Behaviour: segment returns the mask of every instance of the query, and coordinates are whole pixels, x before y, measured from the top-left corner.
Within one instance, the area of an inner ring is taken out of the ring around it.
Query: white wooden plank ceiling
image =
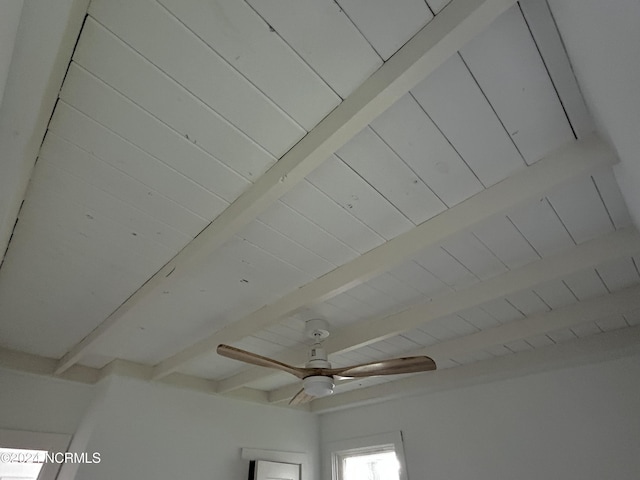
[[[325,343],[335,367],[417,353],[432,354],[443,370],[561,344],[638,324],[637,288],[640,283],[640,243],[610,168],[616,156],[585,129],[590,123],[576,89],[568,86],[565,70],[570,67],[560,43],[548,39],[548,18],[528,2],[455,0],[447,7],[443,1],[283,0],[93,0],[63,83],[0,274],[0,330],[2,348],[61,360],[58,374],[77,363],[101,370],[117,359],[153,367],[156,380],[174,372],[217,381],[219,393],[250,387],[279,403],[298,387],[291,377],[222,358],[212,351],[218,339],[259,354],[301,364],[306,360],[305,319],[327,318],[335,334]],[[457,52],[452,50],[429,76],[393,93],[397,101],[351,132],[308,173],[296,179],[266,203],[249,204],[226,241],[209,249],[199,232],[261,187],[258,181],[300,140],[322,135],[334,113],[362,93],[361,85],[375,84],[417,37],[457,26],[437,22],[478,3],[497,19]],[[198,259],[174,275],[169,262],[187,247]],[[580,318],[581,308],[603,302],[614,304],[616,313]],[[346,382],[336,387],[339,393],[398,379],[392,377]]]

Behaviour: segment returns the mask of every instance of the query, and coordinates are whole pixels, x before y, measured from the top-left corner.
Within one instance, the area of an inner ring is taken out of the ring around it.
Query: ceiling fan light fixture
[[[334,389],[335,385],[332,378],[327,376],[310,376],[303,379],[304,392],[308,395],[315,397],[322,397],[327,396],[332,394]]]

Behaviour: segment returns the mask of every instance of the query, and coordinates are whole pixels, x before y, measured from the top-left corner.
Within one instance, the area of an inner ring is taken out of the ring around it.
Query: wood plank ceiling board
[[[180,205],[186,210],[208,221],[226,207],[225,194],[234,195],[233,188],[220,192],[221,198],[179,171],[175,167],[165,163],[142,150],[64,102],[59,101],[49,126],[49,134],[54,134],[72,143],[115,169],[145,185],[149,190],[165,197]]]
[[[504,263],[475,236],[470,233],[463,233],[455,236],[449,239],[442,244],[442,248],[464,266],[468,270],[481,280],[490,278],[508,270]]]
[[[307,180],[313,185],[331,198],[343,208],[378,234],[388,240],[412,228],[414,224],[399,210],[355,171],[340,159],[333,155],[319,167],[307,176]]]
[[[569,122],[522,14],[519,5],[514,5],[494,21],[491,26],[462,48],[461,56],[526,162],[530,164],[545,156],[549,152],[570,141],[574,138]]]
[[[512,305],[504,299],[495,299],[480,305],[479,308],[487,313],[501,324],[510,322],[524,317],[524,315]]]
[[[294,241],[280,232],[260,221],[256,220],[243,229],[238,235],[242,239],[307,273],[312,277],[316,278],[332,270],[335,266],[324,258]]]
[[[623,289],[640,282],[640,275],[634,262],[631,257],[627,257],[611,261],[601,265],[596,268],[597,273],[604,283],[609,293]]]
[[[340,149],[335,154],[352,168],[416,225],[422,223],[445,210],[446,206],[416,174],[370,128],[366,128]]]
[[[333,0],[249,0],[248,2],[283,39],[344,99],[383,64],[382,60],[341,9]],[[301,21],[304,19],[313,19],[313,21]]]
[[[349,98],[335,110],[315,129],[291,150],[256,183],[256,187],[251,189],[240,197],[210,226],[150,279],[95,330],[61,360],[57,372],[62,372],[76,361],[100,335],[117,323],[125,312],[164,282],[165,277],[179,267],[178,273],[174,275],[173,280],[183,274],[189,264],[196,264],[198,259],[217,247],[262,212],[263,204],[268,205],[286,192],[330,154],[331,150],[337,149],[352,135],[422,79],[463,44],[488,25],[491,20],[510,5],[510,0],[496,0],[477,3],[457,0],[461,2],[424,28],[386,64],[357,90],[358,94]],[[146,39],[136,39],[145,45]],[[153,44],[151,48],[155,53],[157,49]]]
[[[449,4],[451,0],[427,0],[427,3],[434,14],[438,14],[445,6]]]
[[[309,281],[312,277],[302,271],[238,237],[226,244],[190,275],[171,285],[169,289],[155,295],[151,302],[139,305],[131,311],[125,325],[134,325],[145,330],[137,332],[133,329],[123,328],[110,334],[96,346],[95,351],[104,354],[117,349],[121,358],[144,363],[156,363],[169,354],[229,324],[265,304],[269,304],[286,293]]]
[[[577,338],[583,338],[602,333],[602,331],[596,322],[585,322],[585,323],[571,327],[571,331],[575,334]]]
[[[388,273],[394,277],[406,283],[410,284],[421,293],[431,298],[453,291],[452,287],[446,284],[417,262],[411,260],[392,268]]]
[[[535,287],[533,291],[540,299],[552,309],[562,308],[577,301],[578,300],[564,282],[560,280],[550,282],[546,282]]]
[[[508,217],[529,243],[541,257],[546,257],[576,245],[546,198],[543,198],[538,201],[534,201],[515,209],[508,214]]]
[[[595,321],[596,323],[601,330],[605,332],[616,330],[623,328],[627,328],[629,326],[625,319],[622,315],[615,315]]]
[[[325,283],[332,288],[331,294],[327,295],[326,293],[303,302],[304,294],[306,291],[312,292],[316,288],[316,284],[312,283],[282,298],[275,304],[269,305],[263,309],[242,320],[240,324],[249,326],[251,320],[251,328],[262,327],[266,326],[277,321],[278,317],[273,317],[273,313],[268,317],[264,314],[265,309],[272,312],[278,312],[280,308],[288,307],[287,313],[297,310],[305,304],[314,303],[326,298],[329,298],[345,290],[349,287],[355,285],[375,276],[372,272],[368,272],[365,278],[360,278],[360,282],[350,282],[342,281],[337,289],[333,287],[330,281],[334,276],[339,275],[335,272],[342,272],[342,267],[322,277],[317,285],[320,285]],[[221,332],[200,341],[192,346],[166,360],[158,367],[157,374],[165,374],[168,370],[185,361],[184,359],[197,355],[199,351],[203,351],[214,348],[219,342],[226,343],[220,338]],[[508,182],[502,182],[491,191],[492,194],[503,188],[508,188],[519,179],[525,178],[532,174],[531,172],[536,171],[542,168],[561,168],[564,162],[554,161],[552,164],[550,159],[556,156],[545,159],[542,163],[539,162],[529,168],[521,175],[514,176],[512,180]],[[365,264],[370,257],[380,251],[385,251],[388,247],[384,246],[384,250],[378,250],[382,247],[379,247],[358,258],[353,265]],[[478,199],[484,197],[485,192],[480,192],[474,202],[475,209],[474,222],[479,222],[481,217],[478,216]],[[525,183],[518,190],[519,195],[533,187],[532,183]],[[380,261],[387,262],[389,259],[380,258],[375,264],[380,273],[384,270]],[[411,231],[406,234],[416,234],[424,227],[434,225],[430,222],[426,222],[423,226],[419,227],[415,232]],[[410,237],[399,236],[391,241],[395,246],[400,240],[405,240]],[[584,162],[586,157],[580,154],[580,165],[576,168],[586,168]],[[562,176],[553,175],[552,177],[555,182],[561,181]],[[240,328],[236,325],[233,329],[226,329],[226,332],[235,332]],[[574,168],[570,170],[574,176],[578,170]],[[408,250],[405,248],[403,252],[405,256],[409,255]],[[588,155],[594,155],[596,151],[590,150]],[[485,218],[489,217],[488,211],[484,210]],[[294,301],[295,308],[291,307],[290,301]],[[442,213],[442,218],[444,218],[449,211]],[[570,154],[565,161],[574,157]],[[454,207],[459,210],[463,204]],[[430,237],[431,241],[435,244],[434,237]],[[424,244],[421,243],[419,247],[424,248]],[[384,263],[385,268],[391,265]],[[352,263],[347,266],[352,268]],[[403,260],[398,257],[398,261]],[[254,321],[258,321],[257,326]],[[440,216],[435,219],[441,219]],[[492,198],[491,194],[488,198]],[[283,313],[279,316],[285,315]]]
[[[474,284],[481,280],[449,253],[441,247],[433,247],[423,251],[412,259],[417,263],[422,266],[445,284],[451,287],[455,290],[465,288]]]
[[[223,165],[215,158],[102,82],[73,63],[69,70],[60,94],[62,100],[113,132],[164,163],[176,169],[211,192],[221,191],[220,195],[239,195],[249,182]],[[249,141],[243,142],[241,136],[235,146],[239,155],[259,164],[265,165],[276,160]],[[226,187],[217,184],[229,182]]]
[[[234,172],[248,180],[256,178],[275,162],[275,158],[267,152],[244,133],[231,124],[211,108],[95,21],[90,16],[87,21],[74,56],[74,62],[89,73],[115,90],[178,134],[222,163],[230,172]],[[235,141],[247,150],[248,158],[243,158],[235,148]],[[158,102],[158,98],[162,98],[162,102]]]
[[[625,202],[613,173],[612,169],[606,169],[600,172],[595,172],[592,176],[599,194],[616,229],[628,227],[632,224],[630,216]]]
[[[16,242],[6,258],[0,278],[3,317],[13,320],[3,325],[3,337],[25,346],[25,350],[57,357],[90,331],[113,307],[162,263],[171,250],[141,235],[133,236],[131,228],[105,215],[73,202],[58,193],[48,193],[40,181],[47,173],[44,163],[32,179],[34,193],[29,196],[22,209],[20,225],[13,234]],[[49,274],[56,271],[56,281],[51,281]],[[45,179],[44,185],[53,186],[53,182]],[[77,186],[82,184],[74,180],[70,185]]]
[[[576,273],[564,278],[563,282],[581,302],[589,298],[607,293],[606,287],[600,277],[594,269],[591,269]]]
[[[340,98],[295,52],[247,3],[230,0],[222,0],[214,3],[202,0],[160,0],[161,4],[170,11],[186,26],[273,101],[306,130],[310,130],[340,102]]]
[[[360,221],[307,181],[303,181],[282,197],[281,201],[300,214],[323,229],[328,233],[360,254],[364,253],[384,243],[385,239]]]
[[[411,95],[407,94],[371,123],[371,127],[380,137],[449,208],[481,191],[484,187],[447,139]]]
[[[454,147],[485,187],[490,186],[502,180],[526,164],[459,55],[454,55],[410,92]]]
[[[469,323],[474,326],[479,330],[484,330],[495,327],[501,324],[498,320],[491,315],[480,307],[476,307],[459,312],[458,315]]]
[[[34,203],[38,203],[41,207],[37,213],[31,213],[45,225],[64,225],[72,228],[81,221],[96,220],[105,224],[104,228],[113,227],[115,234],[140,237],[141,243],[146,244],[145,248],[135,248],[141,256],[154,259],[154,263],[161,261],[162,257],[177,251],[189,240],[189,236],[153,217],[142,209],[132,208],[132,204],[119,198],[114,194],[100,190],[64,170],[50,164],[55,161],[44,160],[40,169],[39,192],[33,194]],[[55,208],[65,208],[66,211],[53,213]],[[109,251],[105,254],[114,253]]]
[[[532,291],[527,290],[510,295],[506,297],[506,300],[525,316],[529,316],[543,312],[549,311],[550,307],[537,295]]]
[[[433,18],[432,12],[423,0],[401,0],[391,3],[381,0],[336,0],[345,13],[385,62],[392,55],[416,33]]]
[[[207,224],[207,220],[183,207],[179,204],[143,184],[134,178],[104,162],[86,151],[63,139],[52,132],[48,132],[42,147],[40,161],[47,161],[46,165],[61,170],[83,182],[96,188],[117,199],[132,205],[138,210],[147,214],[160,222],[155,233],[157,241],[164,242],[168,236],[161,232],[169,227],[173,231],[182,232],[173,247],[177,246],[181,248],[188,239],[195,237]],[[71,196],[71,191],[66,193]]]
[[[278,201],[258,217],[260,221],[328,261],[337,266],[352,260],[358,256],[358,252],[333,236],[281,201]]]
[[[480,225],[473,229],[472,234],[484,245],[509,269],[517,268],[530,262],[540,258],[535,250],[521,233],[514,225],[507,216],[497,216],[484,222]]]
[[[569,183],[558,191],[552,193],[547,197],[552,207],[575,242],[581,243],[587,240],[613,231],[615,227],[591,178]]]
[[[90,4],[89,14],[134,49],[183,86],[202,101],[276,157],[280,157],[304,135],[305,131],[292,119],[183,24],[158,3],[150,0],[134,0],[123,2],[99,0]],[[217,88],[211,89],[211,78],[215,78]],[[170,49],[164,40],[171,37]]]
[[[549,259],[542,259],[535,263],[507,273],[469,288],[466,292],[477,292],[495,288],[494,294],[509,296],[528,291],[537,284],[556,278],[567,277],[567,273],[561,273],[571,263],[570,257],[578,254],[585,255],[584,259],[596,264],[605,261],[610,254],[622,256],[639,248],[636,232],[626,232],[622,235],[618,232],[601,239],[587,243]],[[357,345],[365,345],[373,341],[385,338],[403,330],[403,326],[413,327],[417,320],[423,320],[428,314],[432,321],[476,305],[483,307],[485,303],[473,293],[474,305],[462,301],[463,296],[459,293],[404,311],[386,318],[369,320],[365,329],[362,324],[346,327],[337,338],[330,337],[325,344],[328,351],[339,351],[353,348]],[[599,249],[605,239],[625,242],[627,247],[618,246]],[[436,311],[437,306],[447,304],[455,298],[455,306]],[[545,280],[534,280],[533,271],[544,272]],[[584,266],[584,261],[574,265],[571,270]],[[542,301],[537,299],[546,311],[548,308]],[[345,338],[349,338],[349,344],[345,343]],[[589,249],[582,248],[589,244]],[[538,308],[533,304],[532,310]],[[599,250],[598,256],[594,253]],[[529,299],[524,298],[523,303]]]

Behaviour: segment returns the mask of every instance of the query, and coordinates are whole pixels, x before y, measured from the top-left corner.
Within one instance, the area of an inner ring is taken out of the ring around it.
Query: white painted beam
[[[384,317],[363,321],[343,328],[333,333],[324,343],[324,347],[328,354],[352,350],[396,335],[442,317],[456,313],[511,294],[532,289],[539,284],[566,276],[611,260],[640,252],[640,235],[633,229],[616,231],[606,236],[595,239],[553,256],[541,259],[467,288],[437,298],[426,304],[415,306],[399,313]],[[271,371],[254,367],[218,382],[218,392],[229,391],[269,375]],[[298,353],[289,353],[277,359],[295,365],[304,363],[305,357]]]
[[[119,359],[113,361],[101,369],[78,365],[73,366],[59,376],[54,373],[57,363],[56,359],[30,354],[0,347],[0,368],[52,378],[56,378],[86,384],[96,384],[101,380],[112,375],[116,375],[150,382],[153,367]],[[173,374],[159,381],[164,385],[213,395],[217,395],[216,382],[212,380],[183,374]],[[268,392],[244,387],[224,396],[253,403],[270,404]],[[298,409],[309,410],[308,404]]]
[[[543,372],[599,362],[640,354],[640,327],[630,327],[529,351],[497,357],[457,367],[415,375],[398,380],[314,400],[310,405],[312,413],[321,413],[379,402],[410,395],[431,393]]]
[[[438,363],[456,356],[479,352],[494,346],[547,333],[553,331],[595,321],[612,316],[625,314],[640,308],[640,286],[635,286],[616,293],[601,296],[582,302],[577,303],[546,313],[537,315],[514,321],[486,330],[440,343],[404,354],[403,356],[426,355],[431,357]],[[293,396],[291,392],[299,388],[299,383],[274,390],[269,393],[269,401],[273,403],[287,401]]]
[[[79,360],[99,338],[116,325],[129,310],[170,281],[178,278],[241,230],[342,146],[403,95],[416,85],[475,36],[489,26],[492,21],[516,1],[514,0],[454,0],[353,93],[312,130],[194,239],[84,339],[70,350],[60,361],[56,372],[61,373]],[[163,367],[158,370],[158,376],[164,376],[176,369]]]
[[[518,204],[539,197],[549,190],[604,166],[614,165],[617,156],[601,141],[595,136],[560,149],[544,159],[470,198],[413,229],[395,238],[285,296],[272,304],[262,308],[165,360],[156,367],[154,378],[160,378],[216,348],[218,344],[234,342],[258,330],[269,327],[302,307],[327,300],[401,263],[426,247],[437,245],[452,235],[469,229],[494,215],[504,213]]]

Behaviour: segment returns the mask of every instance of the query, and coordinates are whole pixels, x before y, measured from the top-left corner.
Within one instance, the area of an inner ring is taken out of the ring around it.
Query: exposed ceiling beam
[[[18,372],[65,380],[80,383],[95,384],[105,378],[113,375],[145,381],[151,381],[152,367],[150,366],[119,359],[114,360],[102,368],[95,368],[78,365],[74,365],[61,375],[55,375],[56,359],[35,355],[0,347],[0,368]],[[158,382],[164,385],[208,394],[217,395],[216,381],[184,374],[173,374]],[[224,396],[251,403],[269,404],[268,392],[251,388],[241,388]],[[296,407],[301,410],[308,410],[308,405]]]
[[[258,330],[269,327],[300,308],[327,300],[405,261],[418,252],[430,246],[437,245],[452,235],[469,229],[494,215],[505,213],[519,203],[535,199],[551,189],[599,168],[612,165],[618,160],[614,153],[597,137],[593,136],[560,149],[530,167],[524,168],[512,176],[397,237],[345,264],[274,302],[233,323],[165,360],[156,367],[154,378],[160,378],[177,370],[182,366],[214,350],[220,343],[232,343]]]
[[[458,291],[438,297],[428,303],[415,306],[401,312],[387,316],[359,322],[345,327],[333,333],[324,343],[324,347],[328,354],[352,350],[396,335],[442,317],[453,314],[511,294],[532,289],[537,285],[560,278],[585,269],[594,267],[607,261],[640,252],[640,235],[633,229],[618,231],[582,244],[553,256],[544,258]],[[218,382],[218,392],[225,392],[238,388],[269,375],[271,371],[254,367]],[[296,365],[306,362],[306,358],[297,351],[278,357],[279,361]]]
[[[488,27],[492,21],[513,4],[516,0],[454,0],[408,42],[249,188],[194,239],[188,244],[86,337],[61,358],[55,373],[61,373],[79,360],[99,338],[118,324],[127,312],[161,287],[166,288],[167,282],[175,281],[255,219],[274,202],[286,193],[372,121],[474,37]],[[160,376],[174,370],[160,369]]]
[[[311,402],[311,412],[316,413],[325,413],[329,411],[385,401],[403,396],[436,392],[527,375],[610,360],[640,353],[640,327],[630,327],[529,351],[497,357],[457,367],[412,376],[382,384],[317,399]]]
[[[457,338],[403,354],[402,356],[427,355],[434,359],[437,363],[457,356],[475,353],[497,345],[503,345],[510,342],[545,334],[550,332],[631,312],[640,308],[640,286],[635,286],[618,292],[597,297],[542,314],[531,316],[472,334]],[[285,401],[291,398],[293,390],[299,390],[300,384],[275,389],[269,393],[269,401],[273,403]]]
[[[535,198],[565,182],[600,167],[613,164],[616,160],[615,155],[597,138],[592,137],[584,141],[573,143],[494,186],[489,188],[408,232],[397,237],[280,299],[274,303],[261,309],[160,363],[156,369],[155,379],[177,370],[181,366],[215,349],[218,344],[236,341],[253,332],[276,323],[283,317],[304,306],[324,301],[401,263],[428,246],[437,245],[447,238],[473,226],[494,215],[505,212],[519,203]],[[234,382],[230,381],[222,384],[231,386]]]

